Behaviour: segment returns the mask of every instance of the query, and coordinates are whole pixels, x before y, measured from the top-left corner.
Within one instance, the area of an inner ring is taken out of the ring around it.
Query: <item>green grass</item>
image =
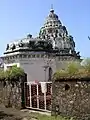
[[[72,118],[70,119],[59,116],[55,117],[55,116],[44,115],[37,113],[31,113],[30,116],[32,118],[36,118],[38,120],[74,120]]]
[[[82,67],[80,63],[76,62],[72,62],[68,63],[68,65],[65,69],[61,69],[57,71],[56,72],[53,76],[53,80],[66,80],[70,79],[68,80],[72,79],[70,80],[77,79],[82,79],[82,78],[86,79],[90,79],[90,60],[88,60],[86,65],[83,66]]]

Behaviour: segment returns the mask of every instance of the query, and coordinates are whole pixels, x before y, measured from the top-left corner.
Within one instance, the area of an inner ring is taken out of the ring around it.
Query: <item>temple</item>
[[[3,56],[2,57],[4,61],[4,68],[5,70],[10,67],[14,65],[17,65],[18,67],[22,67],[27,74],[28,81],[36,81],[34,80],[43,81],[47,81],[51,80],[52,74],[58,69],[65,68],[65,63],[68,61],[77,60],[81,59],[80,58],[79,52],[76,52],[75,49],[75,44],[74,40],[72,36],[68,34],[68,32],[65,26],[63,25],[62,24],[58,17],[59,16],[55,14],[54,9],[51,9],[49,15],[48,15],[44,24],[41,28],[39,33],[37,37],[35,38],[30,34],[27,35],[26,38],[21,38],[23,39],[16,40],[7,44],[6,51],[5,51]]]

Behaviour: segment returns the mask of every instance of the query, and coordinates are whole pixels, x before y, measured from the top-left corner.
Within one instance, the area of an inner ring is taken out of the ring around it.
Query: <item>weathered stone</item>
[[[24,87],[23,89],[24,85],[23,87],[25,81],[27,81],[27,78],[25,77],[21,78],[23,79],[19,78],[21,79],[16,82],[15,80],[13,83],[15,85],[12,85],[12,82],[8,81],[6,83],[4,87],[4,83],[3,85],[4,81],[0,81],[0,104],[2,104],[6,107],[9,107],[21,109],[23,106],[24,108],[24,103],[22,99],[23,98],[24,100],[23,94],[24,96],[24,91],[23,93]]]
[[[84,120],[90,116],[90,91],[89,93],[90,89],[90,80],[84,79],[86,80],[73,80],[69,81],[71,80],[63,81],[55,81],[53,82],[52,91],[53,92],[52,99],[52,114],[56,114],[57,113],[61,115],[67,116],[74,117],[81,119],[83,118],[83,120]],[[64,89],[67,84],[69,87],[69,89]],[[58,107],[58,111],[57,112],[56,107]]]
[[[27,118],[23,118],[22,120],[29,120]]]
[[[32,118],[29,120],[38,120],[36,118]]]

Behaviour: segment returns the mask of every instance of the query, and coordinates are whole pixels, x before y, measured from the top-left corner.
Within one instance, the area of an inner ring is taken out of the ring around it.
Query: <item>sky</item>
[[[43,25],[45,21],[45,19],[48,15],[52,4],[56,14],[58,15],[63,25],[65,25],[70,35],[72,35],[76,44],[76,50],[77,52],[80,51],[80,55],[84,58],[85,57],[90,57],[90,41],[88,38],[88,37],[90,34],[90,0],[0,0],[0,57],[5,52],[6,46],[9,43],[14,40],[20,39],[26,37],[28,33],[32,34],[33,36],[34,37],[38,35],[40,29]]]

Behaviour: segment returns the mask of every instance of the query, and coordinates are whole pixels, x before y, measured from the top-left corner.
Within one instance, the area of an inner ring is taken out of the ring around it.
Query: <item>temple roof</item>
[[[52,25],[52,26],[55,25],[56,22],[58,24],[56,25],[61,25],[61,21],[58,19],[58,15],[55,14],[53,9],[51,10],[50,11],[50,12],[47,18],[46,17],[46,21],[45,24],[49,25],[53,24]],[[50,23],[51,23],[52,24],[50,24]],[[56,26],[54,26],[54,27],[55,27]]]
[[[6,52],[4,53],[13,52],[16,50],[20,50],[21,49],[26,50],[24,49],[33,50],[40,50],[40,51],[48,49],[48,50],[52,50],[65,51],[69,54],[73,54],[77,53],[75,51],[75,43],[72,36],[68,34],[68,32],[65,26],[62,25],[61,21],[60,21],[58,16],[54,11],[54,9],[51,9],[48,16],[47,16],[44,24],[43,27],[41,27],[39,34],[39,36],[35,38],[33,38],[31,34],[28,34],[26,38],[21,39],[17,41],[14,41],[8,44],[7,45]]]
[[[55,10],[51,9],[48,16],[46,18],[45,22],[43,26],[40,30],[39,36],[42,38],[43,37],[45,36],[43,35],[47,35],[48,37],[53,36],[55,36],[55,34],[62,35],[65,33],[66,34],[68,34],[66,27],[62,25],[61,20],[60,22],[58,15],[53,11]],[[59,37],[59,36],[58,35],[58,37]]]

